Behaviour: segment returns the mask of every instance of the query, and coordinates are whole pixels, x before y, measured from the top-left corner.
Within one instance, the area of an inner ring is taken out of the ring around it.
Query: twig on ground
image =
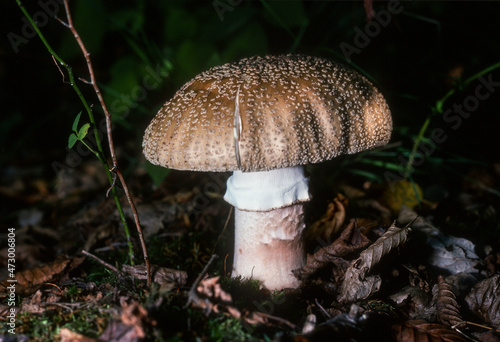
[[[315,303],[317,306],[328,319],[331,319],[331,316],[322,305],[318,302],[317,298],[315,298]]]
[[[206,273],[207,273],[210,266],[215,260],[215,259],[219,257],[215,254],[213,254],[208,262],[202,271],[194,282],[190,290],[188,295],[188,299],[184,307],[185,308],[187,308],[191,303],[195,301],[200,300],[196,292],[197,287]]]
[[[292,329],[296,329],[296,328],[295,324],[291,323],[291,322],[283,318],[276,316],[271,315],[263,312],[258,312],[258,313],[261,317],[265,317],[266,319],[270,320],[286,325],[290,328]]]
[[[94,255],[84,250],[82,250],[82,254],[83,254],[97,261],[104,266],[108,268],[114,272],[118,274],[123,274],[122,272],[112,265],[108,263]]]

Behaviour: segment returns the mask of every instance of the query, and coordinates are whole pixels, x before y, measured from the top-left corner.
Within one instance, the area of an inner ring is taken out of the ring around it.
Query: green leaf
[[[383,181],[382,180],[381,177],[380,177],[374,173],[368,171],[357,169],[350,168],[346,168],[346,171],[351,173],[371,180],[379,183]]]
[[[75,132],[77,132],[78,128],[78,125],[80,117],[82,113],[81,111],[76,117],[74,121],[72,126],[72,130]]]
[[[88,124],[83,125],[78,132],[78,140],[83,140],[87,134],[90,126],[90,123],[86,123]]]
[[[69,136],[68,143],[68,147],[71,149],[75,144],[77,140],[78,142],[78,137],[73,133]]]

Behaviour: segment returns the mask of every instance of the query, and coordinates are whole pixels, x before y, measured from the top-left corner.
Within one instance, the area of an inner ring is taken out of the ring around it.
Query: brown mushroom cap
[[[389,109],[383,97],[369,81],[358,73],[324,59],[298,55],[285,55],[247,58],[234,63],[214,67],[200,74],[183,86],[159,111],[146,130],[143,143],[144,154],[151,163],[174,169],[206,171],[261,171],[320,162],[340,155],[355,153],[385,144],[389,141],[392,128],[392,120]],[[239,139],[235,139],[235,114],[238,107],[241,123]],[[239,142],[240,166],[236,158],[235,141]]]

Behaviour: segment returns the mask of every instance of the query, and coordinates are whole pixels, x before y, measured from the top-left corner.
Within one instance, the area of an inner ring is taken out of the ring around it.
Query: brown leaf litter
[[[42,286],[47,284],[61,281],[68,278],[70,272],[81,264],[86,259],[83,257],[75,257],[71,258],[68,258],[45,265],[22,271],[15,273],[16,287],[16,293],[19,295],[28,295],[33,293]],[[6,292],[5,290],[10,284],[6,278],[0,284],[0,290],[1,288],[4,296]]]

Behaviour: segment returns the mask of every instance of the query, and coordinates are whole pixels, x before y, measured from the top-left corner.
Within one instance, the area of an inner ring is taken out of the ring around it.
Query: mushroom
[[[297,288],[300,284],[291,271],[303,267],[305,260],[302,239],[304,227],[304,205],[310,198],[304,165],[325,161],[340,155],[355,153],[386,144],[390,138],[392,127],[391,115],[384,98],[368,80],[350,69],[321,58],[298,55],[284,55],[246,58],[237,62],[214,67],[198,75],[182,87],[159,111],[146,130],[143,143],[143,153],[152,164],[181,170],[216,171],[233,171],[227,182],[227,189],[224,199],[235,207],[235,243],[232,276],[241,276],[260,280],[267,289]]]

